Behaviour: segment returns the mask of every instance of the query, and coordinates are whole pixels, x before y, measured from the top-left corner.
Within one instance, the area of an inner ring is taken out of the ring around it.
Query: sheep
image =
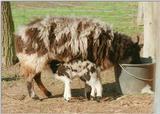
[[[48,17],[44,18],[41,18],[33,21],[21,27],[15,34],[15,44],[16,54],[20,63],[20,71],[22,75],[26,77],[27,87],[29,95],[32,99],[37,99],[38,97],[35,92],[33,79],[44,94],[48,97],[52,97],[52,93],[44,86],[41,80],[41,72],[48,66],[48,62],[54,60],[67,63],[74,59],[81,58],[79,59],[88,60],[94,63],[102,69],[100,70],[106,70],[113,66],[116,67],[120,63],[140,63],[140,50],[142,46],[139,43],[139,39],[137,42],[133,42],[129,36],[120,33],[114,32],[110,26],[98,20],[85,18],[56,17]]]

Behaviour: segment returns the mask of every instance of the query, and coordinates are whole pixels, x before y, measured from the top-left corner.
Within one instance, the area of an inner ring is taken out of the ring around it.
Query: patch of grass
[[[47,15],[56,16],[68,16],[89,17],[98,19],[102,20],[111,25],[112,25],[113,29],[118,31],[123,32],[129,35],[139,34],[144,29],[141,27],[136,25],[137,5],[139,4],[135,2],[78,2],[29,2],[12,2],[12,12],[16,30],[17,28],[17,27],[23,24],[27,23],[34,18],[38,17],[42,17]]]

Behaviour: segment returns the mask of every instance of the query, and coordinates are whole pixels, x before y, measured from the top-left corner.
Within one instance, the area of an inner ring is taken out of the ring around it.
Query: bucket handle
[[[128,74],[133,77],[140,80],[145,81],[153,81],[153,79],[148,79],[140,78],[129,72],[120,64],[119,65],[122,69],[123,70]]]

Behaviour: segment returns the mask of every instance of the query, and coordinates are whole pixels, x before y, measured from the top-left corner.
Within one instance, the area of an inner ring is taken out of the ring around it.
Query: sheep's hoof
[[[36,95],[31,98],[34,100],[40,100],[40,98]]]
[[[97,102],[101,102],[100,101],[102,97],[101,96],[97,96],[96,99]]]
[[[72,99],[70,97],[68,98],[64,98],[65,101],[68,102]]]
[[[53,98],[53,96],[51,92],[47,91],[46,96],[49,98]]]
[[[91,100],[96,100],[96,97],[92,96],[90,96]]]
[[[86,95],[87,100],[91,100],[90,92],[87,92]]]
[[[63,99],[67,102],[69,102],[71,100]]]

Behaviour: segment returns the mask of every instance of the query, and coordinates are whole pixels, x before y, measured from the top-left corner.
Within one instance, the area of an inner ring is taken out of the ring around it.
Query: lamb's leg
[[[85,87],[86,90],[90,87],[87,87],[90,86],[91,87],[91,91],[90,96],[91,98],[95,99],[95,97],[96,89],[94,83],[95,85],[94,81],[95,83],[95,79],[94,78],[90,76],[92,78],[90,79],[87,81],[86,80],[86,85],[87,89]],[[87,85],[87,84],[88,84],[89,85]],[[88,92],[86,92],[86,93],[87,93]]]
[[[56,74],[56,76],[55,74],[56,79],[60,80],[64,82],[64,87],[65,85],[64,90],[64,95],[63,96],[66,101],[69,101],[71,98],[71,86],[70,88],[71,80],[66,76],[60,76]]]
[[[85,82],[90,86],[91,86],[91,97],[94,99],[92,100],[97,100],[99,103],[101,96],[102,98],[102,86],[100,81],[97,77],[97,76],[92,75],[90,80]],[[96,93],[96,97],[95,99],[95,95]]]
[[[69,101],[71,98],[71,88],[70,83],[71,83],[70,79],[66,79],[65,84],[64,97],[65,100]]]
[[[88,81],[87,80],[86,84],[89,84],[87,85],[91,87],[91,91],[90,96],[94,101],[95,97],[96,89],[95,87],[93,82],[92,84],[92,80]]]
[[[87,98],[89,100],[90,100],[91,88],[90,86],[85,83],[84,94],[86,99]]]
[[[97,80],[95,84],[96,92],[97,92],[96,99],[99,103],[100,101],[100,100],[102,97],[102,89],[103,91],[102,85],[100,81],[101,80]]]
[[[41,80],[41,73],[39,73],[35,75],[34,79],[41,91],[48,97],[52,97],[52,96],[51,92],[48,91],[43,84]]]
[[[96,89],[94,85],[91,85],[91,95],[90,93],[91,99],[92,97],[94,101],[95,99]]]

